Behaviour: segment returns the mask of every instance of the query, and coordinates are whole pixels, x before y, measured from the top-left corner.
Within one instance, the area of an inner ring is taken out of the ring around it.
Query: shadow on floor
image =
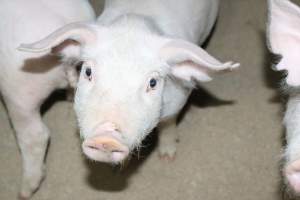
[[[274,89],[275,92],[273,97],[269,101],[275,103],[280,103],[285,102],[286,97],[284,96],[282,91],[281,88],[283,84],[284,76],[285,78],[284,72],[274,70],[274,65],[280,61],[280,56],[278,55],[273,54],[268,48],[266,43],[267,39],[266,34],[264,30],[262,30],[258,31],[259,36],[260,35],[262,47],[260,48],[264,50],[264,59],[262,65],[263,67],[264,65],[263,72],[263,73],[265,84],[268,88]]]
[[[42,105],[40,111],[41,109],[41,114],[43,115],[56,103],[62,101],[66,101],[68,98],[68,91],[63,89],[59,90],[57,90],[52,93],[46,100]]]

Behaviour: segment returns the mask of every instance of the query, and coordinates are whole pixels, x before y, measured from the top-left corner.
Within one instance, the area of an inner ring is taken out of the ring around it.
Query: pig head
[[[76,23],[63,27],[42,40],[32,44],[21,44],[20,50],[35,52],[48,51],[66,40],[74,40],[80,45],[80,52],[78,57],[83,63],[75,98],[75,108],[83,141],[82,147],[85,154],[91,159],[104,162],[118,163],[124,160],[134,148],[138,147],[145,136],[158,124],[162,117],[166,118],[176,114],[184,105],[189,93],[194,87],[196,82],[203,81],[210,81],[216,72],[230,70],[239,66],[231,62],[222,63],[196,45],[186,41],[164,36],[145,19],[134,16],[126,16],[126,19],[120,19],[109,25],[105,26],[97,24]],[[166,112],[164,108],[167,106],[166,98],[178,103]],[[180,91],[184,91],[185,97],[179,96]]]

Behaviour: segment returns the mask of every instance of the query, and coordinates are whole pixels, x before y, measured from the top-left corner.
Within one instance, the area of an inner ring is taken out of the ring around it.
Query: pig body
[[[293,191],[299,194],[300,192],[300,100],[300,92],[299,88],[300,82],[300,76],[299,72],[300,66],[300,61],[299,57],[300,49],[300,8],[295,4],[288,0],[269,0],[269,19],[268,30],[269,46],[272,52],[280,56],[280,60],[274,65],[274,69],[279,70],[286,70],[287,74],[285,81],[285,86],[284,90],[286,90],[288,94],[288,101],[284,119],[284,124],[286,128],[286,139],[287,145],[285,149],[284,158],[283,174],[285,181]]]
[[[22,183],[20,193],[20,198],[25,199],[29,198],[38,187],[44,175],[44,158],[48,142],[49,135],[49,131],[46,126],[42,121],[40,113],[40,106],[44,101],[55,89],[68,87],[68,77],[67,72],[75,70],[75,67],[63,64],[57,56],[47,54],[43,53],[35,55],[30,55],[17,50],[18,45],[23,41],[31,42],[43,37],[52,31],[68,23],[79,21],[93,20],[94,16],[93,11],[87,0],[58,0],[54,1],[42,0],[0,0],[0,58],[0,87],[2,96],[7,108],[13,126],[16,132],[16,136],[22,156],[23,172]],[[66,53],[72,53],[72,44],[66,47]]]
[[[177,114],[181,110],[197,81],[209,81],[214,72],[233,69],[239,65],[231,62],[222,63],[211,56],[196,44],[204,41],[210,32],[217,17],[218,6],[219,0],[190,0],[182,1],[168,0],[164,1],[154,0],[139,1],[135,0],[107,0],[103,12],[95,23],[79,23],[71,24],[60,29],[41,40],[31,44],[21,44],[20,50],[32,52],[41,52],[48,51],[66,39],[76,40],[81,46],[79,57],[83,60],[83,64],[75,97],[75,109],[78,119],[81,135],[84,140],[82,145],[84,153],[93,160],[114,163],[122,162],[134,148],[138,148],[145,136],[160,123],[161,132],[159,149],[160,155],[169,159],[174,159],[176,138],[175,122]]]

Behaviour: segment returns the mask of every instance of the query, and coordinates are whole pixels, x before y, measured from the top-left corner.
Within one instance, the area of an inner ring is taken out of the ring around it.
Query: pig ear
[[[273,53],[281,55],[283,57],[277,65],[275,69],[280,70],[287,70],[288,74],[286,80],[288,85],[296,86],[300,86],[300,60],[299,56],[300,50],[300,27],[299,29],[300,21],[300,8],[294,4],[287,0],[269,0],[269,23],[268,29],[269,47]]]
[[[210,55],[204,50],[200,47],[192,43],[181,40],[171,40],[164,45],[160,51],[160,55],[162,59],[163,59],[171,66],[171,70],[172,74],[178,78],[183,79],[189,81],[195,80],[199,81],[203,81],[203,82],[212,80],[210,75],[216,72],[224,71],[229,70],[229,71],[239,66],[239,64],[231,62],[222,63]]]
[[[33,52],[44,52],[49,50],[59,45],[65,41],[68,40],[72,40],[77,42],[81,45],[87,45],[87,44],[95,42],[96,38],[95,28],[94,30],[91,25],[84,23],[72,23],[70,24],[65,26],[57,30],[45,38],[41,40],[34,43],[28,44],[21,44],[18,48],[18,50],[22,51]]]

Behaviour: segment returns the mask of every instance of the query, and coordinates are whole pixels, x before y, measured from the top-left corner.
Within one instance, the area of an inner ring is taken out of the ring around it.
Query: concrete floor
[[[118,200],[122,199],[141,200],[194,200],[199,199],[214,200],[218,199],[231,200],[276,200],[283,199],[279,163],[281,158],[283,138],[283,130],[281,120],[283,107],[276,90],[278,86],[280,74],[270,71],[269,58],[265,43],[266,5],[266,0],[221,0],[220,17],[213,35],[207,49],[210,53],[224,61],[233,60],[241,63],[241,69],[232,73],[222,75],[210,83],[202,85],[200,90],[196,92],[191,101],[189,109],[178,128],[181,136],[176,160],[172,163],[166,163],[159,160],[155,146],[142,156],[140,160],[134,159],[125,169],[121,170],[103,164],[87,161],[81,153],[80,143],[76,128],[76,122],[71,102],[61,101],[54,104],[45,115],[44,119],[52,132],[52,138],[47,160],[47,177],[39,191],[35,195],[33,200],[83,200]],[[20,157],[12,130],[9,125],[8,118],[3,106],[0,104],[0,125],[1,129],[0,152],[0,200],[6,200],[15,199],[21,176],[21,166]]]

